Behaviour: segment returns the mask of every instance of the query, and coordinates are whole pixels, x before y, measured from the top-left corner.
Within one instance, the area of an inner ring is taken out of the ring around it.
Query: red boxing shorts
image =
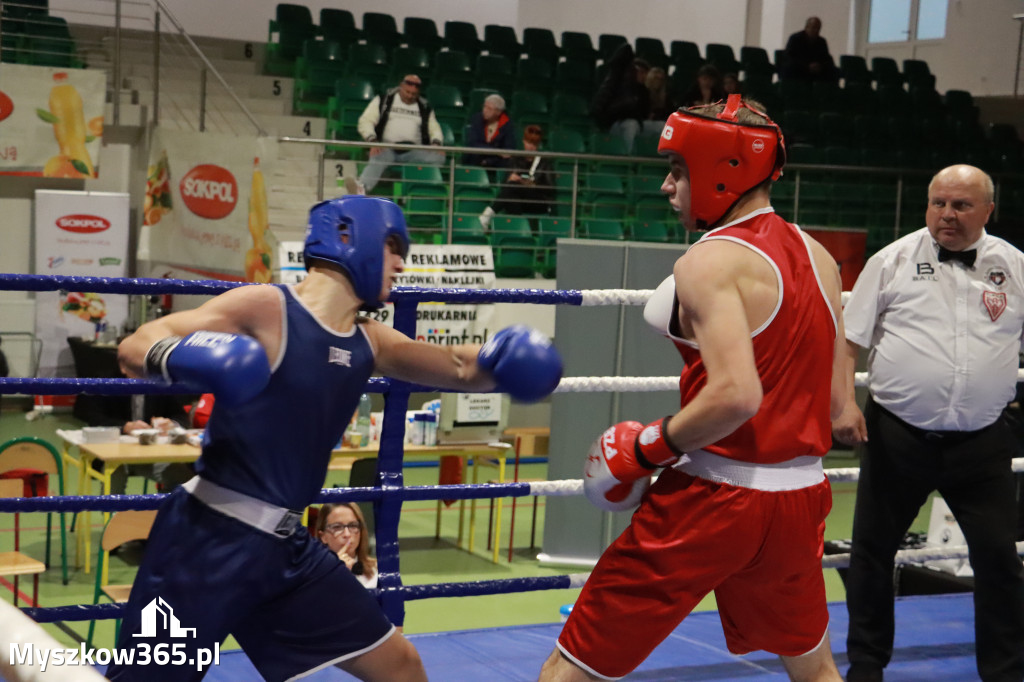
[[[827,480],[803,489],[770,492],[718,483],[670,469],[661,474],[632,518],[631,524],[602,556],[583,589],[558,640],[559,650],[586,671],[610,680],[628,675],[676,628],[705,595],[714,590],[729,651],[737,655],[760,649],[782,656],[800,656],[820,645],[827,630],[828,615],[821,564],[825,519],[831,508],[831,489]]]

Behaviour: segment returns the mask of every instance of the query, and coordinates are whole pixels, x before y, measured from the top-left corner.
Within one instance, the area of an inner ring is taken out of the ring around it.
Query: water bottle
[[[371,401],[368,395],[364,393],[360,397],[355,428],[359,436],[359,443],[360,447],[364,447],[368,445],[370,441],[371,425]]]

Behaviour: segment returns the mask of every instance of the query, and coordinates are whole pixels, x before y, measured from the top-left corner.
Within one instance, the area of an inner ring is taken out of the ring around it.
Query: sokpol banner
[[[35,190],[35,274],[65,276],[125,277],[127,273],[129,210],[129,194],[121,193]],[[128,297],[120,294],[99,294],[91,292],[61,291],[36,293],[36,335],[42,342],[39,376],[74,375],[67,337],[83,337],[89,339],[112,337],[125,325],[128,313]]]
[[[267,239],[268,219],[266,178],[277,153],[277,141],[266,138],[247,138],[209,133],[191,133],[157,129],[151,142],[144,205],[144,216],[137,255],[139,260],[163,263],[209,278],[269,283],[272,276],[272,251]]]
[[[106,73],[102,70],[67,69],[1,63],[0,68],[0,175],[16,175],[73,178],[98,177],[98,162],[103,126],[106,84]]]

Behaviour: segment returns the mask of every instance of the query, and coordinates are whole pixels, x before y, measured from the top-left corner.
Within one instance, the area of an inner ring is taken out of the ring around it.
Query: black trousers
[[[955,516],[965,536],[975,579],[975,641],[978,671],[985,682],[1021,682],[1024,678],[1024,569],[1015,549],[1016,484],[1010,463],[1018,448],[1004,419],[974,433],[925,432],[910,425],[878,406],[870,397],[865,409],[868,437],[861,464],[854,517],[851,562],[847,578],[847,604],[849,615],[847,649],[850,662],[885,666],[892,657],[894,633],[894,556],[905,534],[931,492],[938,490]]]

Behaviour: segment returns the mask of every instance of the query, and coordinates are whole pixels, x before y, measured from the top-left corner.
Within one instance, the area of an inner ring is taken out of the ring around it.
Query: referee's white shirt
[[[974,431],[993,423],[1015,394],[1019,353],[1024,332],[1024,254],[1007,242],[984,232],[978,241],[967,248],[977,248],[977,260],[971,269],[956,261],[938,262],[938,246],[926,227],[894,241],[871,257],[860,275],[843,310],[847,340],[870,350],[868,359],[869,389],[876,402],[908,423],[926,430]]]

